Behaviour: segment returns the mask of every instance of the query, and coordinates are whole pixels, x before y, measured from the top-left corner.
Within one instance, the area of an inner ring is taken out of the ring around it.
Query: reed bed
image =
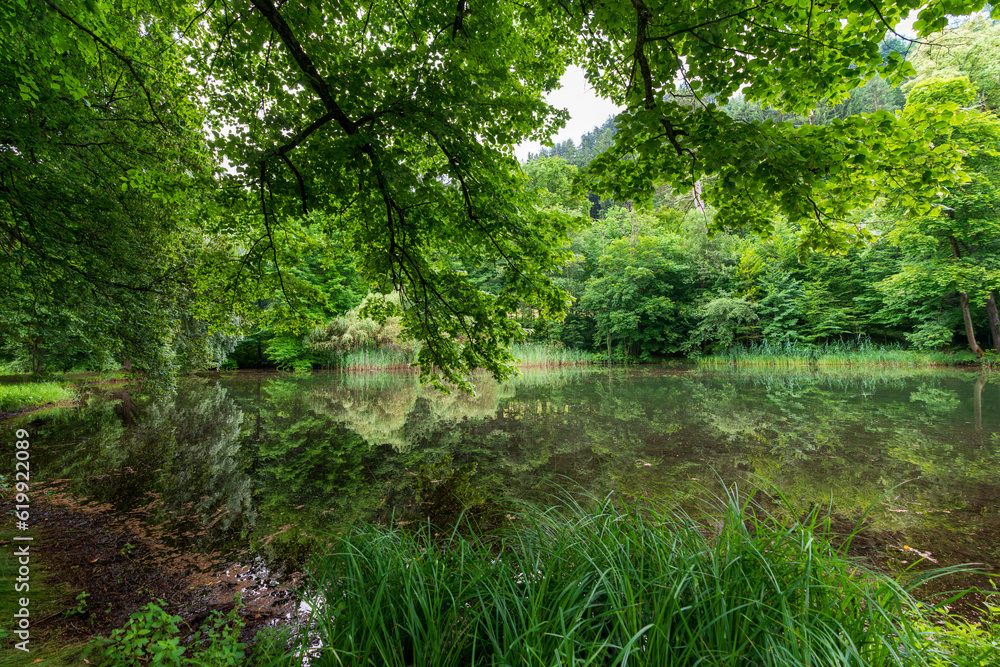
[[[554,366],[591,364],[604,362],[604,358],[600,355],[576,349],[560,347],[550,345],[526,343],[519,343],[511,346],[511,353],[517,359],[520,366]]]
[[[296,648],[271,664],[325,666],[619,665],[810,666],[951,664],[921,618],[924,613],[908,589],[889,577],[862,568],[832,544],[817,513],[805,521],[779,520],[730,496],[717,518],[705,524],[680,514],[635,507],[620,508],[607,499],[588,508],[571,502],[561,509],[524,508],[512,514],[511,529],[491,537],[463,537],[456,529],[442,537],[431,526],[415,531],[366,527],[340,540],[335,550],[315,561],[306,597],[313,611]]]
[[[407,368],[416,360],[416,353],[411,350],[402,350],[390,348],[362,348],[331,355],[330,364],[333,368],[349,371]]]
[[[17,383],[0,385],[0,412],[11,411],[40,406],[61,401],[71,400],[75,397],[74,393],[57,382],[21,382]]]
[[[393,369],[407,368],[416,361],[416,351],[412,350],[387,347],[377,347],[330,353],[327,363],[332,368],[348,371]],[[511,351],[519,366],[561,366],[603,363],[603,358],[599,355],[579,350],[539,344],[521,343],[512,345]]]
[[[731,350],[695,358],[696,363],[707,365],[801,366],[806,365],[832,366],[845,365],[858,365],[904,367],[920,367],[966,363],[975,360],[969,355],[945,352],[921,352],[903,349],[899,344],[880,345],[864,337],[855,340],[826,342],[821,344],[810,344],[794,341],[776,341],[764,340],[735,345]]]

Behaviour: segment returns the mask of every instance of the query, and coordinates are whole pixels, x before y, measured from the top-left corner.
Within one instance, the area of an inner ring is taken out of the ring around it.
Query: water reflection
[[[882,498],[872,517],[877,526],[928,551],[952,551],[958,560],[1000,562],[996,467],[1000,464],[1000,409],[1000,388],[995,377],[957,372],[860,371],[850,372],[604,369],[533,372],[502,386],[483,378],[476,397],[418,386],[413,375],[319,375],[233,374],[187,381],[173,399],[153,404],[125,395],[37,419],[24,415],[15,425],[34,419],[33,469],[81,495],[158,523],[175,546],[206,551],[231,548],[250,549],[270,559],[300,562],[323,536],[360,522],[406,520],[500,497],[543,497],[553,482],[695,505],[696,499],[732,483],[772,487],[798,508],[831,501],[836,513],[853,518]]]

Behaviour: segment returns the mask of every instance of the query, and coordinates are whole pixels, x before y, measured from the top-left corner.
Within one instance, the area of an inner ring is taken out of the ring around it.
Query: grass
[[[74,397],[74,393],[57,382],[23,382],[11,384],[0,384],[0,412],[5,412],[40,406],[61,401],[72,400]]]
[[[415,361],[415,353],[411,351],[386,348],[364,348],[362,349],[339,353],[331,356],[330,362],[333,368],[349,371],[387,369],[393,368],[408,367]]]
[[[576,365],[598,363],[603,363],[605,358],[600,355],[576,349],[541,344],[521,343],[512,345],[511,352],[521,366],[551,366]]]
[[[816,345],[793,341],[777,341],[763,340],[734,346],[731,350],[695,358],[697,363],[707,365],[755,365],[759,366],[840,365],[863,365],[905,367],[920,367],[979,363],[972,353],[940,352],[921,352],[903,349],[899,344],[879,345],[866,338],[860,338],[856,340],[834,341]]]
[[[908,587],[858,565],[832,544],[817,513],[804,522],[777,519],[730,497],[718,517],[706,525],[682,515],[632,507],[618,508],[609,499],[587,508],[572,503],[566,508],[525,508],[511,516],[513,528],[492,537],[462,537],[456,530],[441,538],[429,526],[415,532],[373,527],[362,528],[340,541],[336,550],[316,560],[305,596],[313,611],[294,650],[272,664],[312,666],[605,665],[811,666],[955,664]]]

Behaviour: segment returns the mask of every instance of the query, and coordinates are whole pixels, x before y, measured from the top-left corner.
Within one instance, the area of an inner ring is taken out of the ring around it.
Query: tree
[[[445,379],[468,388],[467,372],[480,366],[504,376],[513,365],[505,343],[525,333],[508,315],[525,300],[543,313],[561,311],[566,299],[546,275],[564,260],[565,217],[537,213],[523,190],[521,173],[510,147],[526,139],[547,137],[564,116],[541,101],[542,92],[554,86],[566,60],[566,39],[552,39],[554,20],[528,7],[501,3],[483,9],[426,2],[402,8],[397,3],[373,2],[360,11],[329,6],[314,10],[312,3],[256,1],[207,6],[196,38],[205,84],[198,92],[214,110],[215,146],[238,167],[233,183],[239,193],[254,193],[235,202],[245,224],[253,224],[269,239],[279,235],[286,222],[314,208],[331,211],[362,258],[362,270],[377,291],[402,295],[404,332],[423,341],[420,356],[425,380]],[[441,261],[441,252],[467,266],[490,260],[507,266],[503,293],[482,292],[452,261]],[[390,308],[367,313],[380,320],[397,313]]]
[[[523,169],[528,179],[528,189],[538,193],[539,202],[543,207],[554,208],[575,215],[586,215],[591,205],[584,198],[573,192],[574,180],[579,172],[578,168],[559,157],[542,157],[524,164]]]
[[[363,273],[379,292],[400,292],[405,332],[424,341],[420,354],[426,380],[442,378],[468,387],[468,371],[483,366],[501,377],[511,369],[506,344],[526,332],[507,316],[525,301],[541,313],[559,313],[569,300],[549,277],[567,258],[563,242],[570,220],[536,211],[510,147],[527,139],[546,140],[566,117],[541,99],[570,62],[583,66],[594,89],[627,108],[615,121],[614,146],[592,162],[586,179],[592,190],[641,204],[665,183],[683,193],[705,179],[705,198],[719,210],[714,225],[769,229],[775,211],[802,225],[804,247],[830,248],[869,233],[846,217],[858,200],[872,200],[893,180],[899,204],[926,213],[935,195],[963,180],[961,157],[952,151],[932,152],[928,130],[938,123],[965,118],[958,108],[901,117],[882,111],[817,125],[734,119],[718,110],[739,92],[751,103],[806,117],[822,98],[836,104],[876,75],[897,84],[914,71],[894,49],[884,59],[878,45],[911,9],[921,12],[914,28],[923,36],[947,25],[946,13],[979,10],[982,1],[901,0],[814,6],[792,1],[753,5],[714,0],[697,6],[666,0],[634,0],[627,4],[486,1],[483,5],[427,0],[405,5],[379,0],[360,5],[289,0],[238,0],[226,3],[140,0],[129,5],[147,19],[113,29],[113,0],[94,0],[83,7],[45,0],[31,9],[47,52],[36,61],[54,63],[67,40],[78,44],[91,67],[113,62],[131,83],[147,130],[163,111],[187,108],[195,100],[209,108],[214,150],[234,166],[234,175],[221,179],[228,197],[218,228],[241,231],[248,264],[279,263],[285,228],[314,208],[330,214],[363,259]],[[122,46],[167,35],[185,48],[200,80],[183,87]],[[64,79],[61,66],[49,73],[10,72],[27,100],[40,80],[77,90],[86,76]],[[488,261],[505,266],[503,291],[483,291],[454,262],[469,267]],[[153,182],[155,191],[172,191],[162,176],[186,171],[138,169],[129,182]],[[13,30],[27,12],[27,0],[13,0],[0,16]],[[395,313],[380,309],[369,314],[383,319]]]
[[[618,348],[624,357],[647,358],[654,354],[666,354],[680,351],[685,343],[688,325],[685,314],[688,288],[691,282],[691,268],[684,263],[677,239],[669,235],[659,236],[637,235],[609,242],[601,259],[601,268],[588,280],[585,292],[580,302],[580,309],[593,315],[596,325],[596,342],[603,341],[610,357],[614,348]]]
[[[883,282],[884,292],[891,297],[890,307],[906,310],[912,302],[924,302],[926,311],[916,335],[929,346],[941,340],[941,319],[939,313],[944,301],[957,297],[970,350],[978,356],[984,355],[976,337],[971,307],[986,305],[995,346],[1000,346],[1000,333],[997,329],[996,291],[1000,286],[1000,175],[1000,121],[990,113],[970,112],[968,122],[958,127],[944,126],[933,138],[938,147],[957,147],[965,156],[965,168],[969,175],[968,184],[952,188],[944,203],[946,214],[937,216],[903,216],[888,237],[907,253],[900,271]],[[972,105],[977,93],[967,77],[948,79],[927,79],[915,86],[909,95],[907,111],[912,107],[933,109],[948,104]]]
[[[979,14],[953,27],[948,28],[928,42],[915,47],[911,61],[917,71],[917,76],[902,86],[905,91],[911,90],[921,83],[933,78],[944,79],[967,76],[978,91],[976,101],[983,109],[997,112],[1000,108],[1000,60],[997,56],[1000,51],[1000,23]]]
[[[602,6],[578,20],[586,35],[587,72],[596,89],[627,109],[619,115],[615,146],[591,164],[591,188],[612,193],[616,200],[648,199],[662,181],[682,192],[707,175],[716,175],[704,196],[718,208],[715,225],[768,229],[773,213],[780,212],[804,227],[804,247],[833,248],[869,232],[849,222],[848,215],[859,200],[875,200],[890,180],[907,186],[896,191],[900,204],[927,212],[935,195],[962,181],[960,157],[951,151],[927,156],[932,146],[926,134],[932,124],[961,116],[957,109],[941,110],[947,118],[899,117],[884,111],[835,121],[821,127],[750,119],[736,120],[718,109],[736,96],[784,112],[806,115],[824,98],[835,104],[876,75],[897,85],[914,71],[895,50],[884,61],[878,47],[883,37],[910,9],[921,9],[914,27],[923,36],[947,25],[944,5],[903,2],[854,4],[801,8],[795,3],[754,7],[712,2],[693,9],[666,1],[647,3],[635,0],[630,12]],[[949,12],[982,7],[972,2],[968,7],[948,7]]]
[[[130,358],[149,379],[169,382],[173,363],[170,344],[180,318],[195,298],[189,287],[199,254],[211,252],[206,235],[192,230],[183,217],[191,211],[186,203],[198,198],[197,183],[210,169],[200,132],[201,116],[182,92],[192,82],[173,37],[173,24],[144,11],[130,12],[109,3],[96,13],[49,3],[9,2],[0,7],[0,133],[0,313],[0,336],[33,373],[66,369],[82,362],[96,367]]]

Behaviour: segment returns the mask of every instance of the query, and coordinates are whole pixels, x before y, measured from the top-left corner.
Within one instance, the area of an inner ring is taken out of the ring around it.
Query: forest
[[[997,374],[1000,338],[1000,11],[981,0],[627,0],[0,0],[0,420],[11,444],[0,447],[1,544],[0,580],[31,576],[30,598],[3,584],[0,665],[475,665],[964,666],[1000,665]],[[555,141],[574,112],[547,102],[571,67],[620,112],[577,139]],[[748,368],[758,358],[804,362],[803,369]],[[312,373],[313,369],[407,369],[417,373]]]
[[[1000,29],[980,3],[877,3],[816,13],[791,3],[766,18],[755,8],[685,10],[636,2],[629,8],[498,5],[495,12],[425,1],[401,11],[389,2],[310,9],[310,3],[60,2],[15,0],[3,6],[0,149],[0,353],[8,373],[53,374],[128,366],[154,386],[170,387],[178,372],[225,367],[312,368],[342,364],[353,354],[382,366],[419,361],[423,380],[469,386],[469,372],[482,368],[502,379],[517,361],[510,344],[523,341],[625,361],[705,355],[741,348],[782,350],[834,345],[956,351],[972,362],[998,348],[998,173]],[[578,140],[554,145],[518,164],[512,146],[551,137],[568,115],[543,99],[570,62],[582,66],[593,89],[626,109]],[[921,10],[911,39],[892,29],[912,8]]]

